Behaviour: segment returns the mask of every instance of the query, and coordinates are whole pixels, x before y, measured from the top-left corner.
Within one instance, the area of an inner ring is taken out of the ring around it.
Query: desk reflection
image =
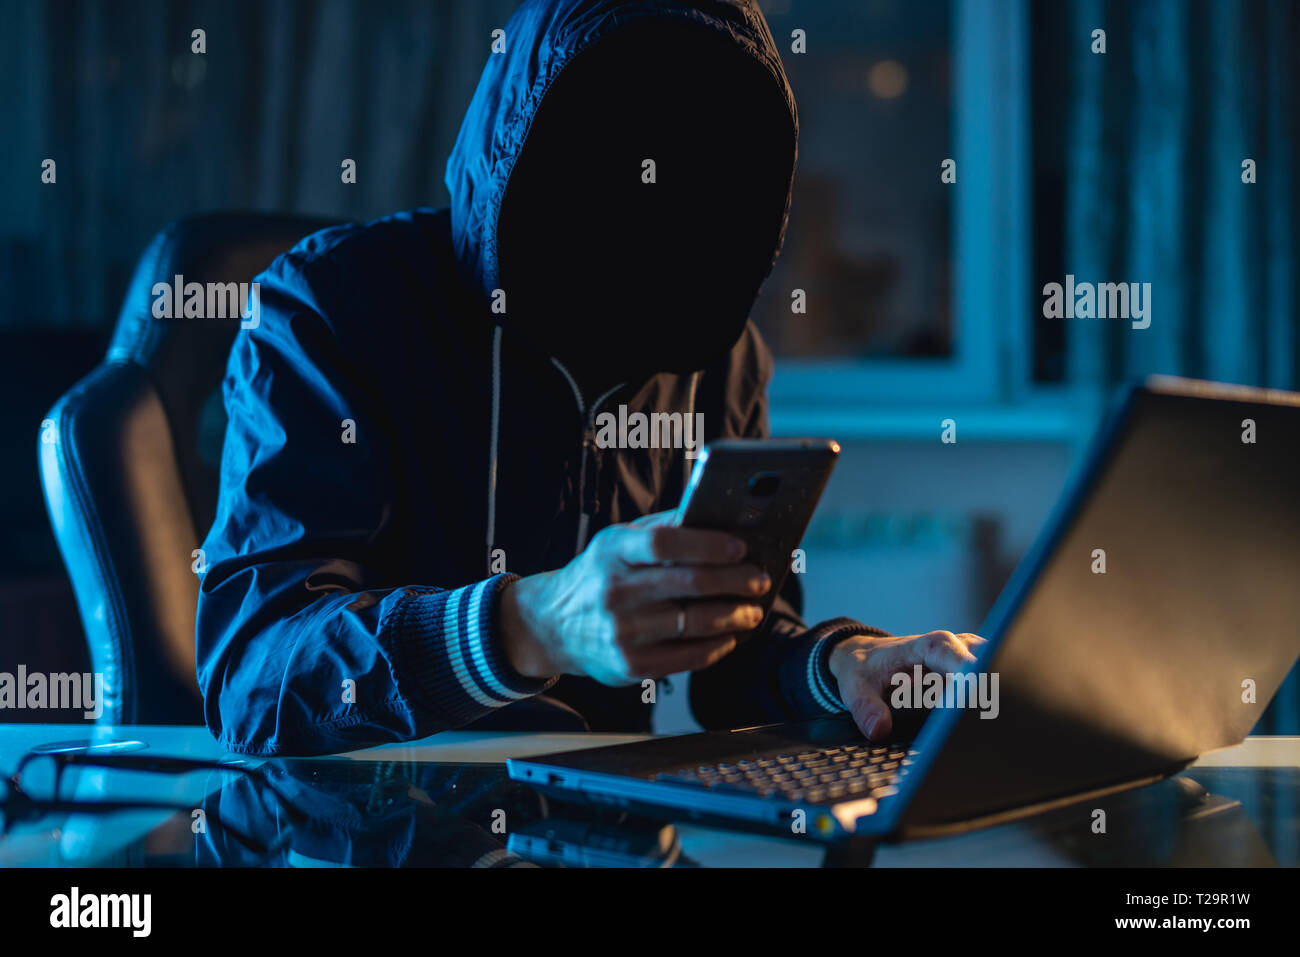
[[[272,760],[259,767],[260,774],[232,780],[204,800],[205,832],[200,834],[194,862],[201,866],[343,867],[509,867],[538,865],[652,867],[688,866],[673,826],[605,811],[586,815],[584,809],[560,808],[530,789],[509,780],[500,765],[391,762]]]
[[[779,840],[642,818],[599,808],[559,803],[507,778],[500,765],[393,762],[275,760],[262,765],[260,774],[230,780],[204,800],[209,816],[259,837],[269,852],[255,850],[218,824],[199,835],[192,862],[201,866],[509,867],[513,866],[688,867],[727,862],[746,841],[758,841],[765,864],[809,863],[807,841]],[[1021,821],[948,837],[884,845],[864,861],[880,866],[1270,866],[1295,864],[1300,798],[1300,769],[1201,768],[1145,788]],[[188,821],[172,822],[178,846],[194,846]],[[152,844],[160,853],[166,846],[161,827]],[[1105,810],[1105,831],[1097,830],[1097,808]]]

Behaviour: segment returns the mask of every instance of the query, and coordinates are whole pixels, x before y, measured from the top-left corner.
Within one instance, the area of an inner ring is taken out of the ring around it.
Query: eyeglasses
[[[62,813],[107,814],[125,811],[152,810],[184,811],[193,809],[191,803],[145,799],[62,799],[60,794],[64,771],[71,766],[172,775],[180,775],[200,771],[238,772],[269,790],[292,824],[302,824],[307,818],[276,790],[260,767],[251,768],[227,762],[150,755],[95,753],[93,744],[83,748],[64,751],[28,751],[20,760],[13,774],[5,782],[5,791],[0,797],[0,838],[7,837],[15,824],[35,821],[46,815]],[[221,820],[216,811],[205,811],[207,820],[221,828],[251,853],[266,858],[288,847],[291,829],[283,829],[276,840],[269,844]],[[54,784],[49,798],[35,797],[22,787],[21,778],[30,765],[41,758],[54,761]]]

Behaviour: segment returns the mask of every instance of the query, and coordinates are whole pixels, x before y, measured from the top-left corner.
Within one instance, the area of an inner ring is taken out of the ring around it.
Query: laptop
[[[1009,821],[1154,782],[1179,772],[1208,751],[1237,744],[1248,734],[1300,655],[1300,394],[1159,377],[1129,389],[1107,421],[1038,541],[1017,568],[979,633],[988,639],[972,671],[950,683],[996,687],[995,707],[973,707],[975,692],[916,712],[915,738],[874,744],[862,737],[848,717],[676,736],[507,762],[510,776],[561,797],[697,821],[805,834],[814,839],[936,836]]]

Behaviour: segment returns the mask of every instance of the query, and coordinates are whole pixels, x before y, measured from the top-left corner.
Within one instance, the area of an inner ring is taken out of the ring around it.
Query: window
[[[1030,289],[1027,13],[1023,0],[954,0],[947,6],[887,0],[802,4],[771,0],[762,5],[784,57],[801,113],[800,158],[786,248],[753,313],[779,360],[772,392],[774,431],[871,432],[890,404],[905,405],[933,432],[930,406],[977,403],[985,407],[1012,400],[1029,384],[1030,364],[1026,344],[1035,300]],[[791,31],[806,30],[809,54],[790,53]],[[807,293],[807,314],[792,313],[792,291],[801,288]],[[955,160],[956,183],[941,181],[945,159]]]

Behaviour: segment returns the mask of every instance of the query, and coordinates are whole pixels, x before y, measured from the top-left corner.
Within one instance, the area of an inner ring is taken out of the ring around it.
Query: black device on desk
[[[771,579],[771,588],[757,601],[767,615],[790,570],[793,552],[800,543],[839,455],[839,444],[829,439],[806,438],[798,439],[724,439],[707,444],[696,463],[674,520],[679,526],[726,531],[746,542],[745,561],[764,569]]]
[[[510,852],[539,863],[581,867],[634,867],[661,868],[695,866],[682,852],[680,838],[672,824],[625,817],[617,821],[570,820],[560,817],[531,821],[509,833],[507,846]]]
[[[1300,654],[1300,510],[1294,455],[1300,444],[1300,395],[1160,377],[1128,391],[1035,545],[1018,567],[981,631],[988,640],[973,671],[988,682],[998,675],[997,716],[973,708],[935,708],[913,743],[881,749],[866,742],[846,718],[672,737],[613,747],[509,761],[509,775],[564,796],[623,807],[671,809],[693,819],[789,830],[802,817],[812,837],[937,835],[1000,822],[1143,785],[1178,772],[1206,752],[1243,741]]]

